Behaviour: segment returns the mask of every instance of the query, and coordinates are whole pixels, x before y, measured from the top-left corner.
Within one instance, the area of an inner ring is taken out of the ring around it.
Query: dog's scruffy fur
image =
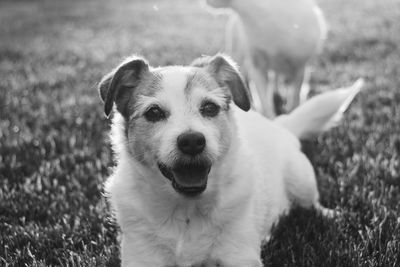
[[[306,66],[307,62],[320,51],[326,35],[326,23],[322,12],[313,0],[207,0],[208,5],[217,8],[228,8],[232,11],[230,20],[227,27],[226,44],[226,51],[241,67],[241,71],[245,73],[247,78],[254,83],[261,104],[259,109],[266,116],[270,118],[275,117],[274,93],[283,93],[282,89],[278,91],[278,85],[284,83],[287,90],[285,111],[291,111],[303,100],[308,96],[308,86],[302,82],[307,79],[308,73]],[[272,77],[273,83],[269,82],[268,77]],[[272,70],[274,75],[269,75]]]
[[[117,165],[106,183],[106,190],[122,232],[122,266],[143,267],[177,266],[181,267],[204,266],[247,267],[262,266],[260,259],[260,246],[269,236],[272,225],[294,204],[304,207],[322,209],[318,203],[318,194],[313,167],[301,151],[298,138],[278,122],[271,121],[251,110],[248,91],[234,63],[224,55],[199,58],[190,66],[174,66],[153,68],[141,57],[130,57],[102,80],[99,87],[107,116],[116,106],[116,111],[113,119],[111,140],[117,157]]]

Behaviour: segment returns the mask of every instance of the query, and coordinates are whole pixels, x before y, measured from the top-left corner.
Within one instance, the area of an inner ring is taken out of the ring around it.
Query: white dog
[[[152,68],[143,58],[130,57],[101,81],[99,88],[101,97],[105,103],[105,113],[109,115],[114,104],[117,111],[113,120],[111,140],[117,157],[117,165],[112,175],[106,182],[106,190],[122,232],[122,266],[143,267],[177,266],[182,267],[204,266],[245,267],[263,266],[260,260],[260,244],[269,237],[271,226],[294,204],[326,211],[318,204],[318,194],[313,167],[301,151],[299,140],[291,131],[302,138],[326,128],[332,116],[336,121],[338,110],[348,104],[360,87],[338,91],[328,106],[336,106],[327,112],[320,111],[321,116],[310,121],[303,113],[316,105],[306,106],[274,123],[253,111],[249,111],[250,103],[248,91],[236,67],[229,58],[222,55],[197,59],[191,66],[175,66]],[[297,129],[294,121],[303,123]],[[316,104],[326,101],[323,96]]]
[[[307,75],[306,64],[320,49],[326,36],[326,26],[323,14],[313,0],[206,0],[209,5],[216,8],[229,8],[234,11],[231,15],[231,19],[227,27],[226,50],[239,65],[246,76],[255,86],[260,104],[258,109],[266,116],[272,119],[275,115],[274,92],[278,93],[278,85],[283,78],[287,86],[286,90],[287,100],[286,108],[289,112],[306,99],[308,92],[308,85],[302,83]],[[273,71],[274,77],[273,87],[268,81],[270,71]]]

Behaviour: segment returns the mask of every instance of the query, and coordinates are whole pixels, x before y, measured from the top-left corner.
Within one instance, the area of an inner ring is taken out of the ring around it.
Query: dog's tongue
[[[200,165],[184,165],[176,167],[172,170],[175,180],[175,182],[179,184],[179,186],[184,187],[204,187],[207,182],[208,174],[210,170],[210,166]]]

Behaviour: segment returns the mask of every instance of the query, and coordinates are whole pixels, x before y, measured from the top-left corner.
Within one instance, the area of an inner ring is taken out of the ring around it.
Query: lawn
[[[169,64],[186,64],[201,54],[212,54],[222,49],[226,17],[211,15],[201,8],[198,1],[178,0],[113,0],[29,0],[9,1],[0,1],[0,266],[119,266],[118,229],[113,222],[109,208],[103,196],[103,183],[114,164],[107,135],[109,121],[103,116],[103,109],[96,90],[96,84],[104,74],[126,56],[134,53],[142,54],[155,66]],[[323,52],[313,63],[312,79],[316,92],[351,84],[357,77],[364,76],[368,84],[348,112],[342,125],[306,145],[317,174],[322,204],[340,210],[343,214],[335,219],[326,219],[309,210],[295,209],[274,229],[272,239],[264,246],[262,256],[265,266],[400,266],[400,19],[400,0],[319,0],[330,26],[330,33]]]

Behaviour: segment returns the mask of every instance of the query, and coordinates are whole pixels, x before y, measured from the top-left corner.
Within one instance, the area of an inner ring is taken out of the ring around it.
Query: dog
[[[313,106],[328,100],[323,97],[311,106],[306,103],[294,112],[272,122],[251,109],[251,100],[248,89],[235,63],[226,55],[219,54],[199,58],[189,66],[151,67],[145,59],[137,56],[130,57],[103,78],[99,85],[100,96],[104,103],[104,112],[108,117],[114,108],[111,138],[118,164],[105,184],[105,191],[122,232],[121,246],[122,266],[143,267],[202,267],[257,267],[262,266],[260,258],[260,245],[269,239],[271,227],[294,205],[316,209],[326,215],[332,215],[332,211],[324,208],[318,202],[319,197],[313,168],[307,158],[301,151],[298,137],[305,138],[326,129],[332,117],[336,120],[358,91],[360,85],[329,97],[330,109],[318,118],[314,117],[309,122],[309,111],[315,113]]]
[[[284,110],[291,111],[307,98],[309,88],[307,81],[309,74],[306,63],[320,51],[326,38],[327,32],[326,23],[322,12],[313,0],[207,0],[208,5],[215,8],[228,8],[232,11],[226,31],[226,52],[240,65],[241,70],[254,86],[254,95],[258,95],[258,108],[267,118],[274,118],[277,111],[284,112],[280,106],[275,104],[274,97],[284,90],[278,90],[279,85],[283,83],[286,90],[286,103]],[[273,80],[272,86],[269,80]]]

